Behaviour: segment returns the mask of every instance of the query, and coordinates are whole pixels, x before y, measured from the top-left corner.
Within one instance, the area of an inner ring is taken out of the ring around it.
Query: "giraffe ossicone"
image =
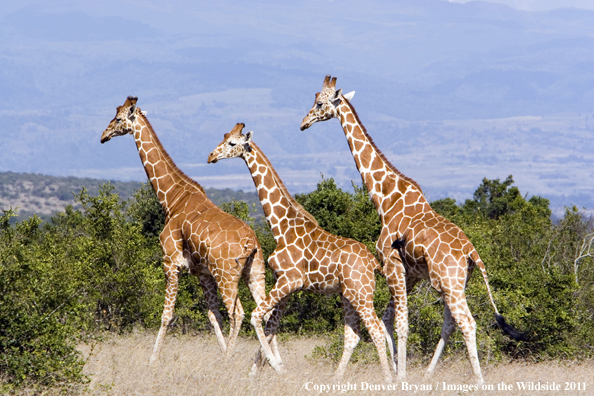
[[[461,328],[474,374],[481,384],[483,380],[476,348],[476,324],[468,307],[465,296],[465,286],[476,265],[481,270],[498,324],[506,323],[497,310],[490,291],[487,274],[484,265],[472,244],[461,229],[434,211],[426,200],[419,185],[396,169],[378,149],[360,121],[355,109],[340,89],[336,90],[336,78],[327,75],[324,80],[322,91],[316,94],[314,105],[302,121],[300,130],[305,130],[315,123],[333,118],[339,119],[359,172],[380,217],[382,228],[376,247],[380,259],[384,264],[384,269],[391,295],[391,300],[382,318],[391,335],[395,321],[398,338],[397,366],[399,378],[404,378],[406,371],[406,347],[408,336],[408,321],[407,294],[420,279],[429,279],[433,287],[441,294],[444,301],[444,320],[440,340],[428,369],[429,374],[433,372],[447,340],[455,329],[454,322]],[[501,328],[515,340],[523,339],[523,335],[507,324]]]
[[[165,226],[160,236],[160,243],[163,253],[163,266],[167,283],[165,301],[160,328],[150,360],[151,364],[157,359],[169,324],[173,317],[180,271],[185,270],[198,277],[208,306],[208,318],[215,331],[220,349],[229,356],[233,349],[244,317],[244,312],[238,296],[238,284],[242,276],[257,304],[265,298],[265,271],[262,250],[254,232],[247,224],[222,210],[209,200],[201,186],[179,169],[165,150],[145,115],[136,105],[138,97],[129,96],[123,105],[117,108],[116,115],[101,136],[101,144],[114,137],[130,134],[134,137],[142,164],[166,216]],[[230,317],[230,326],[228,344],[224,340],[222,321],[218,306],[217,288],[220,292]]]
[[[373,302],[375,283],[374,271],[381,272],[379,263],[365,245],[352,239],[336,236],[322,229],[313,217],[291,196],[262,150],[252,141],[252,131],[242,135],[243,124],[237,124],[232,131],[224,135],[224,139],[208,157],[208,163],[214,163],[221,159],[239,157],[244,159],[250,171],[266,216],[276,242],[276,248],[267,261],[277,277],[276,283],[264,301],[260,302],[252,314],[251,320],[261,345],[261,349],[273,368],[278,371],[282,368],[268,344],[267,337],[274,335],[281,315],[292,292],[303,290],[324,294],[340,294],[345,316],[345,340],[343,354],[336,373],[338,377],[343,375],[350,357],[360,338],[359,316],[362,319],[378,351],[383,374],[386,381],[391,381],[391,369],[386,357],[385,341],[390,341],[385,328],[375,313]],[[279,314],[270,318],[263,330],[262,318],[274,308]]]

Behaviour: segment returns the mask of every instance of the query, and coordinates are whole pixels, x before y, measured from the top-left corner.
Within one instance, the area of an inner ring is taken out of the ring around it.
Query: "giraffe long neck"
[[[202,196],[205,201],[209,201],[200,185],[182,172],[175,164],[162,145],[152,127],[144,115],[137,115],[137,121],[140,128],[136,127],[134,132],[134,136],[139,155],[147,175],[156,194],[167,216],[171,217],[171,212],[176,203],[185,192],[198,192],[198,196]]]
[[[375,145],[360,121],[353,107],[343,96],[339,107],[340,121],[358,170],[382,221],[385,225],[393,216],[406,216],[408,211],[403,209],[414,206],[416,212],[430,208],[422,193],[420,186],[413,180],[404,175],[393,166],[384,156]],[[392,210],[396,206],[403,210]]]
[[[250,143],[252,148],[251,152],[244,154],[243,157],[250,171],[260,199],[266,217],[276,241],[283,235],[285,230],[289,226],[288,219],[302,218],[305,222],[308,220],[317,226],[316,219],[304,209],[290,194],[284,185],[268,159],[254,142]]]

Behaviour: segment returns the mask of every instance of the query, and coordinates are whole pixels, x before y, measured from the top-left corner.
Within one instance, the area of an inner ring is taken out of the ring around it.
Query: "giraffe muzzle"
[[[208,158],[207,161],[207,163],[214,163],[218,162],[218,158],[214,157],[214,153],[211,153]]]
[[[102,144],[110,140],[111,139],[111,135],[109,134],[103,134],[101,137],[100,141]]]
[[[300,130],[303,131],[309,128],[310,127],[312,123],[309,121],[304,119],[300,127]]]

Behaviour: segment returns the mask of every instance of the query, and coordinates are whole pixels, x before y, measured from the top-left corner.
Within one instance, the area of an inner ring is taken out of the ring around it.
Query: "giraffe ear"
[[[335,94],[334,99],[333,97],[332,102],[334,106],[338,106],[340,103],[340,97],[342,93],[342,89],[340,89],[336,91]]]
[[[253,131],[248,131],[245,135],[245,139],[244,148],[247,152],[251,152],[252,150],[252,148],[250,144],[252,136],[253,136]]]
[[[351,101],[355,94],[355,91],[352,91],[348,93],[343,95],[345,99],[348,99],[346,100]]]
[[[135,121],[135,117],[134,113],[136,109],[136,105],[134,101],[129,110],[128,118],[133,122]]]

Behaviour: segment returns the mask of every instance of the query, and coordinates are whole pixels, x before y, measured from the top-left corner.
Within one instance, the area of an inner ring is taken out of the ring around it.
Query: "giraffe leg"
[[[265,285],[265,264],[263,259],[261,250],[257,250],[250,255],[246,261],[242,274],[244,281],[248,287],[257,305],[266,298]]]
[[[238,289],[241,272],[234,266],[224,266],[228,270],[223,272],[219,271],[215,271],[214,278],[216,281],[223,301],[228,311],[230,322],[229,337],[226,350],[227,355],[230,355],[233,349],[241,327],[241,324],[245,316],[241,302],[238,297]]]
[[[392,380],[391,369],[388,363],[386,353],[386,348],[385,329],[375,312],[373,304],[373,293],[369,297],[359,292],[364,289],[361,287],[356,289],[355,296],[345,293],[345,297],[348,297],[350,303],[363,321],[368,331],[377,350],[385,382],[391,382]],[[345,350],[346,348],[346,339],[345,341]],[[354,349],[356,343],[352,348]],[[348,357],[350,358],[350,353]]]
[[[342,296],[341,297],[342,306],[345,320],[344,331],[344,344],[343,353],[336,372],[336,378],[342,378],[354,350],[358,344],[361,337],[361,334],[358,313],[346,297]]]
[[[241,325],[245,316],[243,308],[241,302],[237,296],[237,292],[234,292],[235,295],[232,301],[230,310],[228,307],[228,312],[230,312],[230,324],[229,337],[227,345],[227,355],[230,355],[235,345],[239,332],[241,329]]]
[[[473,372],[479,384],[483,384],[483,379],[479,362],[476,343],[476,323],[468,307],[463,287],[462,287],[454,293],[449,293],[445,295],[445,302],[448,306],[451,312],[453,318],[460,328],[467,347],[469,358]],[[457,296],[454,299],[453,295]]]
[[[218,307],[217,286],[215,279],[212,275],[205,273],[199,273],[198,276],[200,280],[200,284],[203,290],[208,309],[208,317],[210,322],[214,329],[220,349],[224,353],[226,353],[227,349],[223,334],[222,316],[221,315]]]
[[[448,305],[444,303],[444,320],[441,333],[441,338],[438,344],[431,362],[427,370],[428,376],[433,374],[441,354],[449,338],[455,329],[455,323]]]
[[[393,298],[391,298],[382,316],[382,321],[384,325],[384,330],[385,332],[391,359],[393,371],[397,372],[397,368],[395,360],[395,347],[394,332],[395,310],[395,302]]]
[[[403,380],[406,376],[406,362],[408,331],[407,289],[404,266],[400,258],[396,253],[392,252],[384,267],[387,282],[395,307],[395,314],[396,332],[398,337],[397,362],[397,376],[398,380]]]
[[[267,336],[271,345],[272,350],[277,360],[280,364],[283,364],[278,348],[278,344],[276,334],[281,319],[287,304],[290,296],[285,296],[280,302],[274,310],[273,310],[266,323],[265,329],[265,333]]]
[[[178,288],[179,268],[171,262],[170,258],[166,257],[164,260],[164,266],[166,281],[166,294],[160,329],[148,364],[152,366],[158,357],[168,326],[173,316],[176,299]]]
[[[274,310],[268,312],[265,318],[266,321],[265,332],[268,341],[271,345],[272,352],[280,365],[283,364],[278,348],[278,344],[276,336],[276,331],[285,308],[289,300],[289,296],[285,296]],[[254,361],[250,375],[255,375],[265,363],[263,348],[259,348]]]
[[[266,313],[278,305],[280,301],[289,295],[294,290],[302,286],[302,281],[292,283],[282,275],[277,281],[274,287],[264,301],[256,307],[252,314],[251,321],[252,326],[254,327],[264,353],[270,364],[277,372],[282,372],[282,366],[274,355],[272,351],[266,335],[262,326],[262,321]]]

